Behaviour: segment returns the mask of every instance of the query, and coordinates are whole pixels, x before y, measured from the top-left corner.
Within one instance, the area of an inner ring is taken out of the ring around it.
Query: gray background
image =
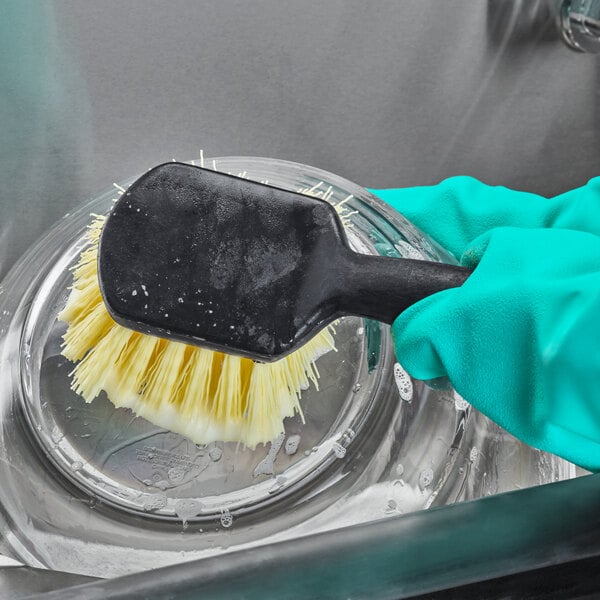
[[[80,0],[7,0],[0,11],[0,275],[55,219],[111,184],[171,158],[194,158],[202,147],[206,155],[262,155],[306,163],[338,173],[365,186],[384,187],[434,183],[449,175],[468,174],[493,182],[550,195],[581,184],[598,173],[598,62],[595,56],[571,53],[557,38],[547,3],[534,0],[380,0],[372,2],[349,0],[104,0],[98,3]]]

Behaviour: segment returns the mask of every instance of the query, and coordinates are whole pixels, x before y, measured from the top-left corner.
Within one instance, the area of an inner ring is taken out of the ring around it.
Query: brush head
[[[117,202],[107,220],[101,235],[98,262],[100,288],[108,311],[118,324],[140,332],[269,362],[285,356],[336,317],[334,256],[347,248],[347,241],[335,209],[325,201],[194,166],[169,162],[151,170],[135,182]]]

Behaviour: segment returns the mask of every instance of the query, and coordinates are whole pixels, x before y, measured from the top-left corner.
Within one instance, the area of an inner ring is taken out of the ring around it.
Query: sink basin
[[[85,244],[85,229],[92,213],[107,213],[114,199],[132,180],[125,181],[56,224],[13,268],[0,286],[0,368],[5,375],[0,386],[0,532],[3,552],[27,565],[98,577],[113,577],[379,520],[573,477],[572,464],[525,446],[471,407],[450,386],[434,387],[411,378],[395,360],[389,327],[361,318],[342,318],[336,326],[336,350],[318,359],[319,387],[304,390],[301,402],[306,422],[297,417],[287,419],[283,436],[253,450],[231,443],[197,444],[113,406],[103,394],[88,405],[69,388],[72,365],[59,353],[65,325],[56,319],[67,298],[72,268]],[[452,262],[452,258],[402,217],[359,186],[330,173],[306,165],[253,157],[227,157],[206,160],[204,166],[322,197],[337,206],[354,250],[364,253]]]

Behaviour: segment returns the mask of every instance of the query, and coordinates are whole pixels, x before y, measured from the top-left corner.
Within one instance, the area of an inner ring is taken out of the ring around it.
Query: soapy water
[[[295,434],[290,436],[286,439],[285,446],[285,451],[287,455],[295,455],[298,450],[301,438],[300,435]]]
[[[454,404],[457,411],[464,411],[468,409],[470,405],[470,404],[455,391],[453,391]]]
[[[434,474],[432,468],[426,468],[420,472],[419,479],[419,487],[423,490],[429,487],[432,483],[434,479]]]
[[[266,457],[255,467],[253,474],[255,478],[261,475],[274,475],[274,463],[285,439],[285,435],[283,433],[270,443],[270,448]]]
[[[399,363],[394,364],[394,377],[401,399],[410,403],[413,397],[413,386],[412,381],[409,375]]]

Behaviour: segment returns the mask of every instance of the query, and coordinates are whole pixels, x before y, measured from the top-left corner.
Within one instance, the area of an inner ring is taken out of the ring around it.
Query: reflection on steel
[[[600,0],[556,0],[557,20],[562,37],[569,47],[577,51],[595,53],[600,53]]]

